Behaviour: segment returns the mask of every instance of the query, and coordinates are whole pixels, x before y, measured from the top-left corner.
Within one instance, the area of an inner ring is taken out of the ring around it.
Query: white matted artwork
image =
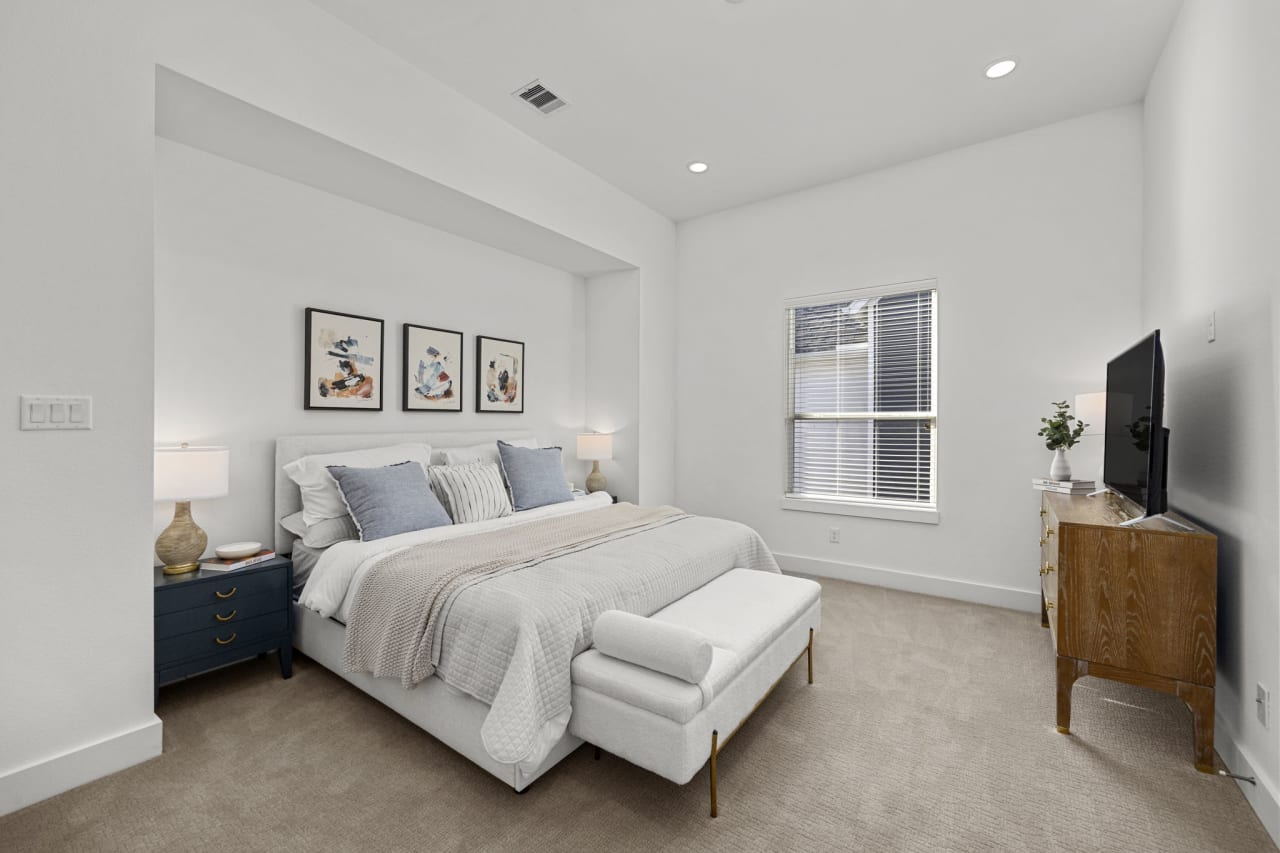
[[[308,410],[317,409],[382,411],[383,320],[321,309],[306,308],[306,336],[304,406]]]
[[[521,342],[482,336],[476,336],[476,367],[477,383],[476,412],[494,412],[521,413],[524,409],[525,385],[526,380],[525,345]]]
[[[437,411],[462,412],[463,333],[459,332],[404,323],[404,374],[403,411]]]

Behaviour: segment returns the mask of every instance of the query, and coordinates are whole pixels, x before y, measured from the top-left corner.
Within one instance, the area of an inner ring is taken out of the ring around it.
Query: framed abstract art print
[[[482,336],[476,337],[476,412],[522,413],[524,409],[526,371],[525,364],[525,345],[521,342]]]
[[[463,333],[459,332],[405,323],[403,327],[404,355],[403,411],[433,411],[462,412]]]
[[[383,321],[379,319],[307,307],[305,324],[306,332],[304,408],[310,410],[316,409],[382,411]]]

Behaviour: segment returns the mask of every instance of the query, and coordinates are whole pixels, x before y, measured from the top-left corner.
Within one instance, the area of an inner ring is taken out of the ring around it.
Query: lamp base
[[[586,480],[586,488],[588,493],[607,490],[607,479],[600,470],[599,461],[593,461],[593,467],[592,471]]]
[[[203,554],[207,546],[207,534],[192,520],[189,501],[180,501],[175,504],[174,518],[156,540],[155,552],[163,563],[165,574],[182,574],[197,570],[199,566],[199,559]]]

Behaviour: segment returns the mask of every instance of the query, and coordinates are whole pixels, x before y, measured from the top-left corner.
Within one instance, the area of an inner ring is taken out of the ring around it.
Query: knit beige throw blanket
[[[642,530],[660,526],[689,516],[673,507],[642,508],[625,502],[596,510],[539,520],[508,528],[411,547],[387,556],[370,570],[357,589],[349,613],[344,652],[345,669],[398,678],[407,689],[433,674],[437,660],[437,627],[446,603],[463,588],[494,575],[529,566]]]

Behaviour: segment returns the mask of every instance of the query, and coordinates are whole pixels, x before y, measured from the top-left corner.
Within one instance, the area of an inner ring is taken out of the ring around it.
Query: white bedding
[[[345,624],[355,592],[364,576],[377,561],[390,554],[416,545],[514,526],[544,518],[595,509],[612,504],[612,497],[602,491],[574,499],[575,500],[524,511],[502,518],[406,533],[369,542],[347,541],[334,544],[322,553],[311,572],[299,598],[300,604]]]

